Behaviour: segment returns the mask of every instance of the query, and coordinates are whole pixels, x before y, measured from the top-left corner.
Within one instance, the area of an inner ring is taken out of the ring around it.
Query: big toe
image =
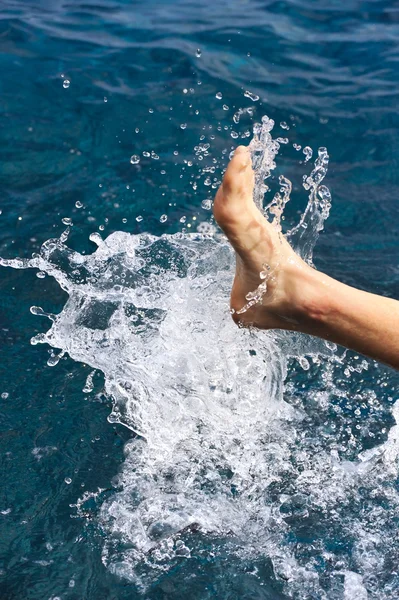
[[[253,188],[254,184],[254,176],[251,164],[251,156],[248,147],[243,146],[239,146],[235,151],[233,156],[225,172],[222,185],[224,195],[227,196],[229,201],[233,202],[243,197],[252,199]]]
[[[248,147],[242,146],[237,147],[224,175],[222,184],[219,189],[215,199],[214,208],[215,217],[220,226],[225,229],[228,224],[243,218],[244,214],[252,211],[254,206],[253,201],[254,175],[251,163],[251,156]]]

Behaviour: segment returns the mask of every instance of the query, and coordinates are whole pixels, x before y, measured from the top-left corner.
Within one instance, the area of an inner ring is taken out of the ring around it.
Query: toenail
[[[244,146],[241,145],[236,148],[234,154],[236,155],[242,153],[247,153],[248,151],[248,147]]]

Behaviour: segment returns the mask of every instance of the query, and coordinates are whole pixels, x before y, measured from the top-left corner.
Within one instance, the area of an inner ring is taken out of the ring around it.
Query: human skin
[[[261,329],[284,329],[306,333],[341,345],[399,369],[399,301],[365,292],[346,285],[311,267],[296,254],[282,234],[265,218],[253,202],[254,174],[251,163],[250,153],[247,147],[239,146],[229,164],[214,202],[214,217],[228,238],[236,253],[236,271],[231,293],[232,316],[236,323]],[[259,275],[264,270],[267,264],[270,276],[266,278],[267,289],[261,300],[242,312],[242,308],[248,304],[247,294],[254,291],[263,282]]]

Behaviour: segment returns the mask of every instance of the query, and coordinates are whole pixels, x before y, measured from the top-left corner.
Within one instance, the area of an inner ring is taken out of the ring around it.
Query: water
[[[283,139],[271,175],[266,203],[279,193],[268,210],[310,261],[315,238],[331,207],[326,188],[317,194],[308,178],[319,147],[328,146],[331,164],[326,182],[333,192],[333,208],[312,257],[318,267],[347,282],[394,297],[398,291],[396,172],[397,19],[395,9],[375,3],[305,3],[209,5],[147,3],[145,9],[121,2],[97,4],[11,3],[2,8],[2,148],[1,257],[32,257],[32,269],[1,269],[3,355],[0,397],[2,477],[1,501],[1,597],[60,598],[397,598],[398,492],[397,374],[377,363],[304,337],[238,330],[232,323],[227,304],[234,257],[226,243],[209,224],[209,205],[233,145],[249,141],[253,124],[266,113],[277,122],[272,137]]]

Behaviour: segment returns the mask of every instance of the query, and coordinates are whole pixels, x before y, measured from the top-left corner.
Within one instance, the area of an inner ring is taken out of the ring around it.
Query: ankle
[[[328,323],[332,309],[333,288],[334,280],[306,264],[297,273],[296,294],[296,299],[295,303],[299,326],[299,330],[305,333],[315,334]]]

